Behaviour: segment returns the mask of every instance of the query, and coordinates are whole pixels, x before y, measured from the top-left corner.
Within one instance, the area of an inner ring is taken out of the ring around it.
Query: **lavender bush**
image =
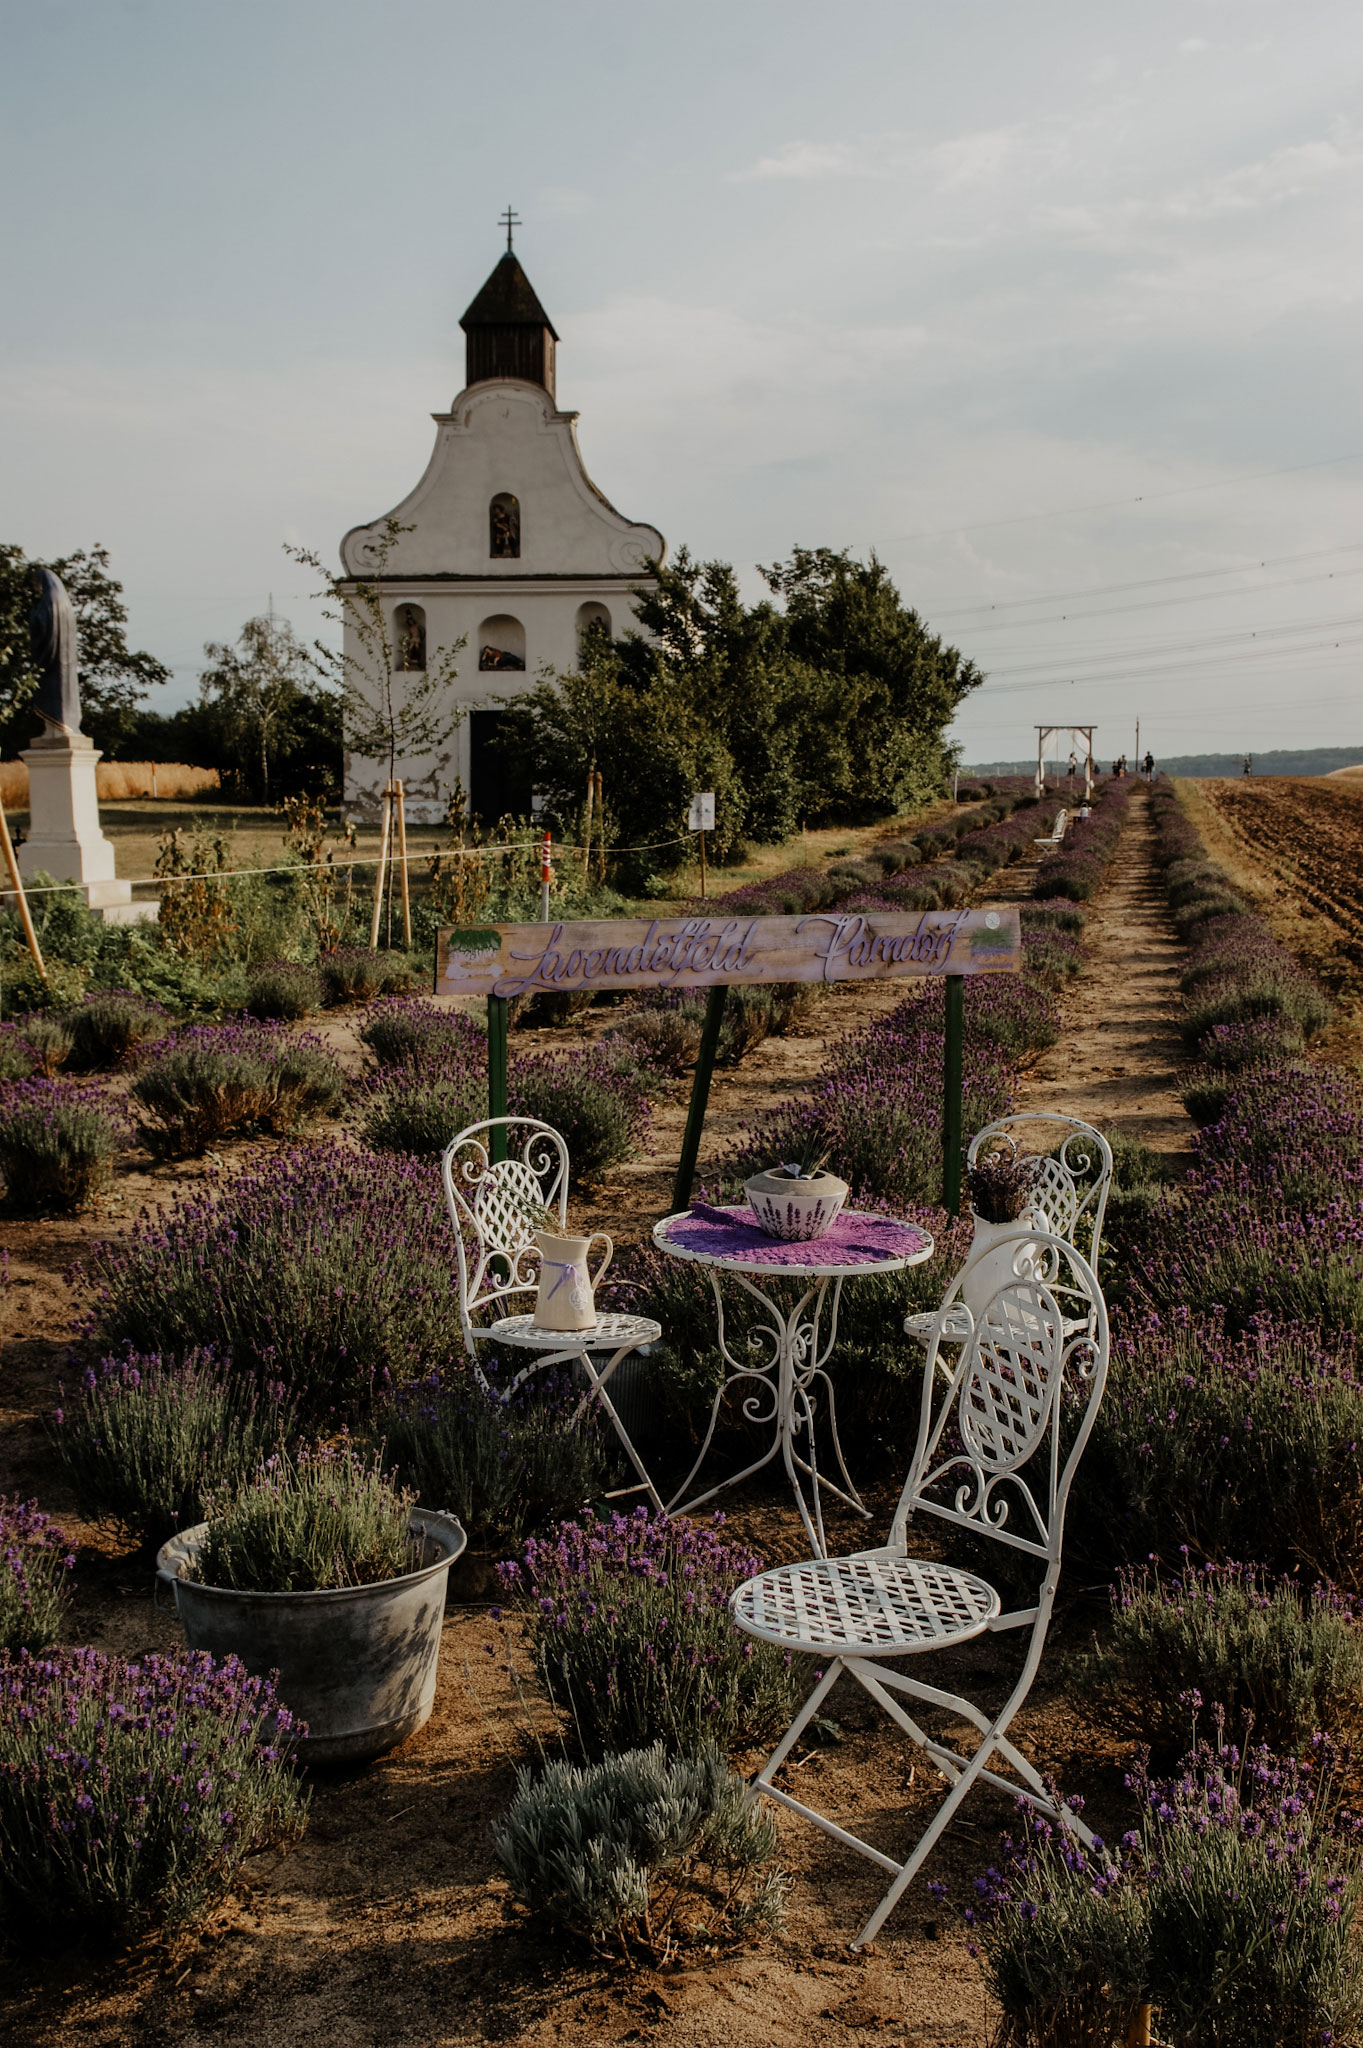
[[[584,1766],[553,1760],[537,1775],[521,1769],[515,1799],[492,1841],[517,1901],[546,1924],[632,1962],[638,1956],[662,1966],[692,1942],[729,1947],[759,1931],[780,1928],[788,1884],[774,1863],[777,1841],[774,1821],[713,1747],[696,1757],[669,1757],[661,1743]]]
[[[11,1053],[9,1062],[17,1070],[3,1078],[24,1078],[36,1070],[46,1077],[53,1078],[65,1065],[72,1051],[73,1035],[68,1017],[57,1013],[34,1012],[24,1018],[18,1027],[9,1027],[18,1033],[18,1045]],[[19,1071],[20,1047],[28,1056],[28,1066]]]
[[[1297,1753],[1313,1732],[1353,1713],[1363,1688],[1363,1636],[1352,1601],[1327,1585],[1306,1586],[1292,1578],[1274,1579],[1260,1567],[1235,1563],[1194,1565],[1186,1556],[1182,1570],[1168,1578],[1150,1565],[1124,1571],[1113,1588],[1111,1629],[1088,1663],[1084,1688],[1105,1719],[1136,1734],[1160,1760],[1176,1758],[1187,1746],[1190,1698],[1216,1702],[1234,1727],[1250,1716],[1257,1735],[1274,1747]]]
[[[364,1093],[360,1129],[365,1143],[377,1151],[436,1159],[462,1130],[487,1116],[487,1086],[485,1076],[475,1071],[432,1071],[424,1065],[386,1068]]]
[[[290,1387],[306,1415],[366,1410],[373,1392],[456,1369],[463,1350],[458,1324],[456,1255],[435,1170],[423,1162],[359,1153],[336,1143],[295,1150],[218,1184],[164,1214],[140,1219],[129,1234],[95,1249],[81,1272],[94,1291],[89,1333],[111,1350],[127,1344],[138,1352],[186,1352],[208,1345],[230,1353],[239,1369]]]
[[[264,961],[251,968],[248,975],[246,999],[243,1008],[248,1015],[260,1020],[299,1021],[321,1008],[325,997],[323,979],[315,964],[281,960]]]
[[[1185,1545],[1196,1558],[1254,1558],[1273,1571],[1300,1571],[1363,1592],[1363,1484],[1357,1447],[1363,1440],[1363,1393],[1354,1374],[1352,1349],[1327,1349],[1311,1329],[1264,1320],[1238,1336],[1228,1336],[1224,1317],[1183,1313],[1139,1321],[1114,1342],[1111,1381],[1073,1487],[1066,1538],[1097,1562],[1140,1562],[1154,1552],[1172,1560]]]
[[[508,1081],[508,1100],[511,1113],[540,1119],[559,1131],[567,1143],[574,1182],[589,1181],[638,1151],[648,1131],[648,1097],[638,1077],[622,1071],[597,1047],[576,1052],[524,1055],[515,1060]]]
[[[170,1929],[200,1919],[227,1893],[247,1853],[302,1834],[308,1797],[280,1748],[294,1724],[267,1681],[250,1677],[235,1658],[218,1665],[206,1654],[185,1652],[128,1660],[89,1648],[0,1660],[0,1909],[0,1929],[13,1935],[126,1940],[155,1925]]]
[[[9,1501],[0,1496],[0,1654],[41,1649],[56,1641],[66,1610],[64,1580],[75,1561],[67,1537],[33,1501],[24,1503],[16,1496]]]
[[[360,1002],[369,1002],[380,996],[410,993],[417,979],[410,962],[404,954],[371,951],[361,947],[338,947],[320,955],[317,962],[328,1004],[334,1007]]]
[[[485,1069],[487,1056],[486,1033],[472,1016],[414,997],[389,997],[372,1005],[357,1033],[382,1067],[405,1065],[474,1071]]]
[[[450,1510],[473,1538],[496,1544],[519,1544],[527,1534],[574,1513],[604,1492],[611,1468],[600,1426],[590,1410],[579,1425],[572,1420],[578,1399],[571,1386],[544,1373],[506,1400],[465,1378],[445,1385],[436,1380],[401,1391],[375,1421],[374,1434],[382,1441],[384,1457],[425,1506]]]
[[[374,1457],[368,1458],[346,1443],[270,1454],[245,1485],[211,1496],[207,1504],[208,1529],[198,1564],[204,1584],[242,1591],[282,1593],[366,1585],[400,1577],[414,1568],[415,1554],[408,1527],[414,1495],[399,1488]]]
[[[9,1209],[23,1213],[76,1209],[90,1202],[110,1181],[117,1152],[131,1137],[131,1130],[117,1102],[96,1085],[63,1080],[34,1078],[0,1085],[0,1172]]]
[[[141,1113],[143,1137],[151,1149],[165,1156],[193,1155],[226,1138],[260,1131],[275,1136],[291,1134],[306,1122],[336,1109],[344,1092],[344,1075],[316,1035],[291,1033],[277,1025],[243,1018],[229,1024],[187,1026],[155,1050],[135,1078],[130,1092]]]
[[[530,1539],[520,1560],[499,1566],[505,1590],[524,1629],[538,1676],[553,1703],[571,1716],[580,1743],[594,1757],[662,1741],[670,1750],[697,1755],[712,1743],[725,1750],[759,1744],[778,1732],[795,1711],[796,1683],[788,1654],[741,1636],[728,1613],[729,1594],[761,1568],[761,1559],[725,1541],[721,1515],[709,1526],[651,1516],[642,1506],[631,1515],[560,1527],[556,1540]]]
[[[163,1035],[169,1026],[169,1016],[163,1007],[132,990],[102,990],[87,996],[83,1003],[64,1018],[72,1037],[71,1065],[87,1069],[113,1066],[123,1062],[137,1045]]]
[[[139,1355],[129,1348],[86,1368],[73,1398],[56,1411],[51,1443],[83,1510],[94,1519],[111,1521],[129,1536],[154,1543],[203,1519],[210,1494],[246,1483],[263,1459],[290,1442],[297,1425],[293,1402],[281,1385],[263,1384],[208,1348],[181,1356]]]

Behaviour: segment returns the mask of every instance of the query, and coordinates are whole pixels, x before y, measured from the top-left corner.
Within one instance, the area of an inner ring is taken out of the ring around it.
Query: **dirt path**
[[[1064,1110],[1107,1130],[1113,1128],[1163,1154],[1187,1155],[1193,1127],[1178,1095],[1187,1058],[1176,1027],[1181,1004],[1178,981],[1184,951],[1171,927],[1164,891],[1153,863],[1153,831],[1147,794],[1138,788],[1111,881],[1091,906],[1086,934],[1087,968],[1062,999],[1062,1037],[1024,1077],[1018,1106],[1025,1110]]]

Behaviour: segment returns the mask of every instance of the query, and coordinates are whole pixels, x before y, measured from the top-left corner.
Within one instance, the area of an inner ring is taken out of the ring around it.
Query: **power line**
[[[1263,472],[1246,473],[1210,482],[1114,500],[1067,507],[991,520],[959,523],[951,527],[889,537],[879,542],[881,546],[897,545],[923,539],[939,538],[1091,512],[1119,509],[1326,467],[1363,459],[1363,450],[1347,454]]]
[[[1278,558],[1269,558],[1237,567],[1178,573],[1172,576],[1149,578],[1068,592],[1047,593],[1027,598],[985,601],[979,605],[945,612],[933,612],[934,620],[972,616],[976,613],[1015,609],[1027,605],[1056,602],[1077,601],[1086,597],[1110,595],[1221,576],[1247,575],[1269,567],[1285,566],[1302,561],[1321,559],[1329,555],[1363,549],[1361,543],[1342,543],[1337,546]]]
[[[1298,587],[1317,582],[1363,573],[1363,563],[1353,566],[1307,576],[1281,579],[1238,590],[1214,590],[1161,599],[1140,600],[1134,603],[1071,614],[1048,615],[1033,619],[1002,619],[995,621],[982,621],[971,629],[972,635],[1027,626],[1069,623],[1079,624],[1089,620],[1148,610],[1180,607],[1191,603],[1220,602],[1246,596],[1257,597],[1265,592]]]

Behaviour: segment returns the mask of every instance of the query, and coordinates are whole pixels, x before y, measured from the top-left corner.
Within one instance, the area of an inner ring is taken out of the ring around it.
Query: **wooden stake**
[[[590,869],[592,822],[596,772],[593,768],[588,771],[587,780],[584,837],[584,881],[590,881]]]
[[[382,801],[381,837],[377,871],[369,947],[371,951],[377,950],[383,895],[385,873],[388,862],[391,824],[392,782],[385,784]]]
[[[679,1213],[689,1207],[709,1093],[728,989],[727,984],[718,984],[709,990],[682,1146],[672,1194],[672,1213]]]
[[[399,866],[404,938],[404,946],[410,951],[413,944],[405,827],[404,783],[399,779],[394,785],[396,804],[397,834],[397,858]]]
[[[702,900],[706,899],[707,888],[706,881],[706,834],[702,829],[699,835],[700,847],[700,892]]]
[[[1152,2020],[1152,2005],[1144,2004],[1138,2007],[1126,2036],[1125,2048],[1151,2048],[1152,2040],[1151,2028]]]
[[[29,949],[41,978],[46,981],[46,970],[32,920],[2,804],[0,804],[0,837],[3,841],[3,850],[12,886],[17,897],[21,920]]]
[[[602,771],[594,770],[593,775],[598,829],[600,840],[600,854],[599,871],[600,879],[604,884],[606,855],[603,785]]]

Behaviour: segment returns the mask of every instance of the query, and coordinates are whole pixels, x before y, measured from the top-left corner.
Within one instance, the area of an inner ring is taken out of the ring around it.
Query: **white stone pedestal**
[[[29,832],[19,851],[20,874],[27,881],[43,870],[55,880],[79,885],[90,907],[112,922],[132,922],[157,915],[153,905],[133,905],[130,883],[116,878],[114,849],[101,830],[96,787],[96,765],[102,753],[87,741],[36,744],[21,755],[29,770]]]

